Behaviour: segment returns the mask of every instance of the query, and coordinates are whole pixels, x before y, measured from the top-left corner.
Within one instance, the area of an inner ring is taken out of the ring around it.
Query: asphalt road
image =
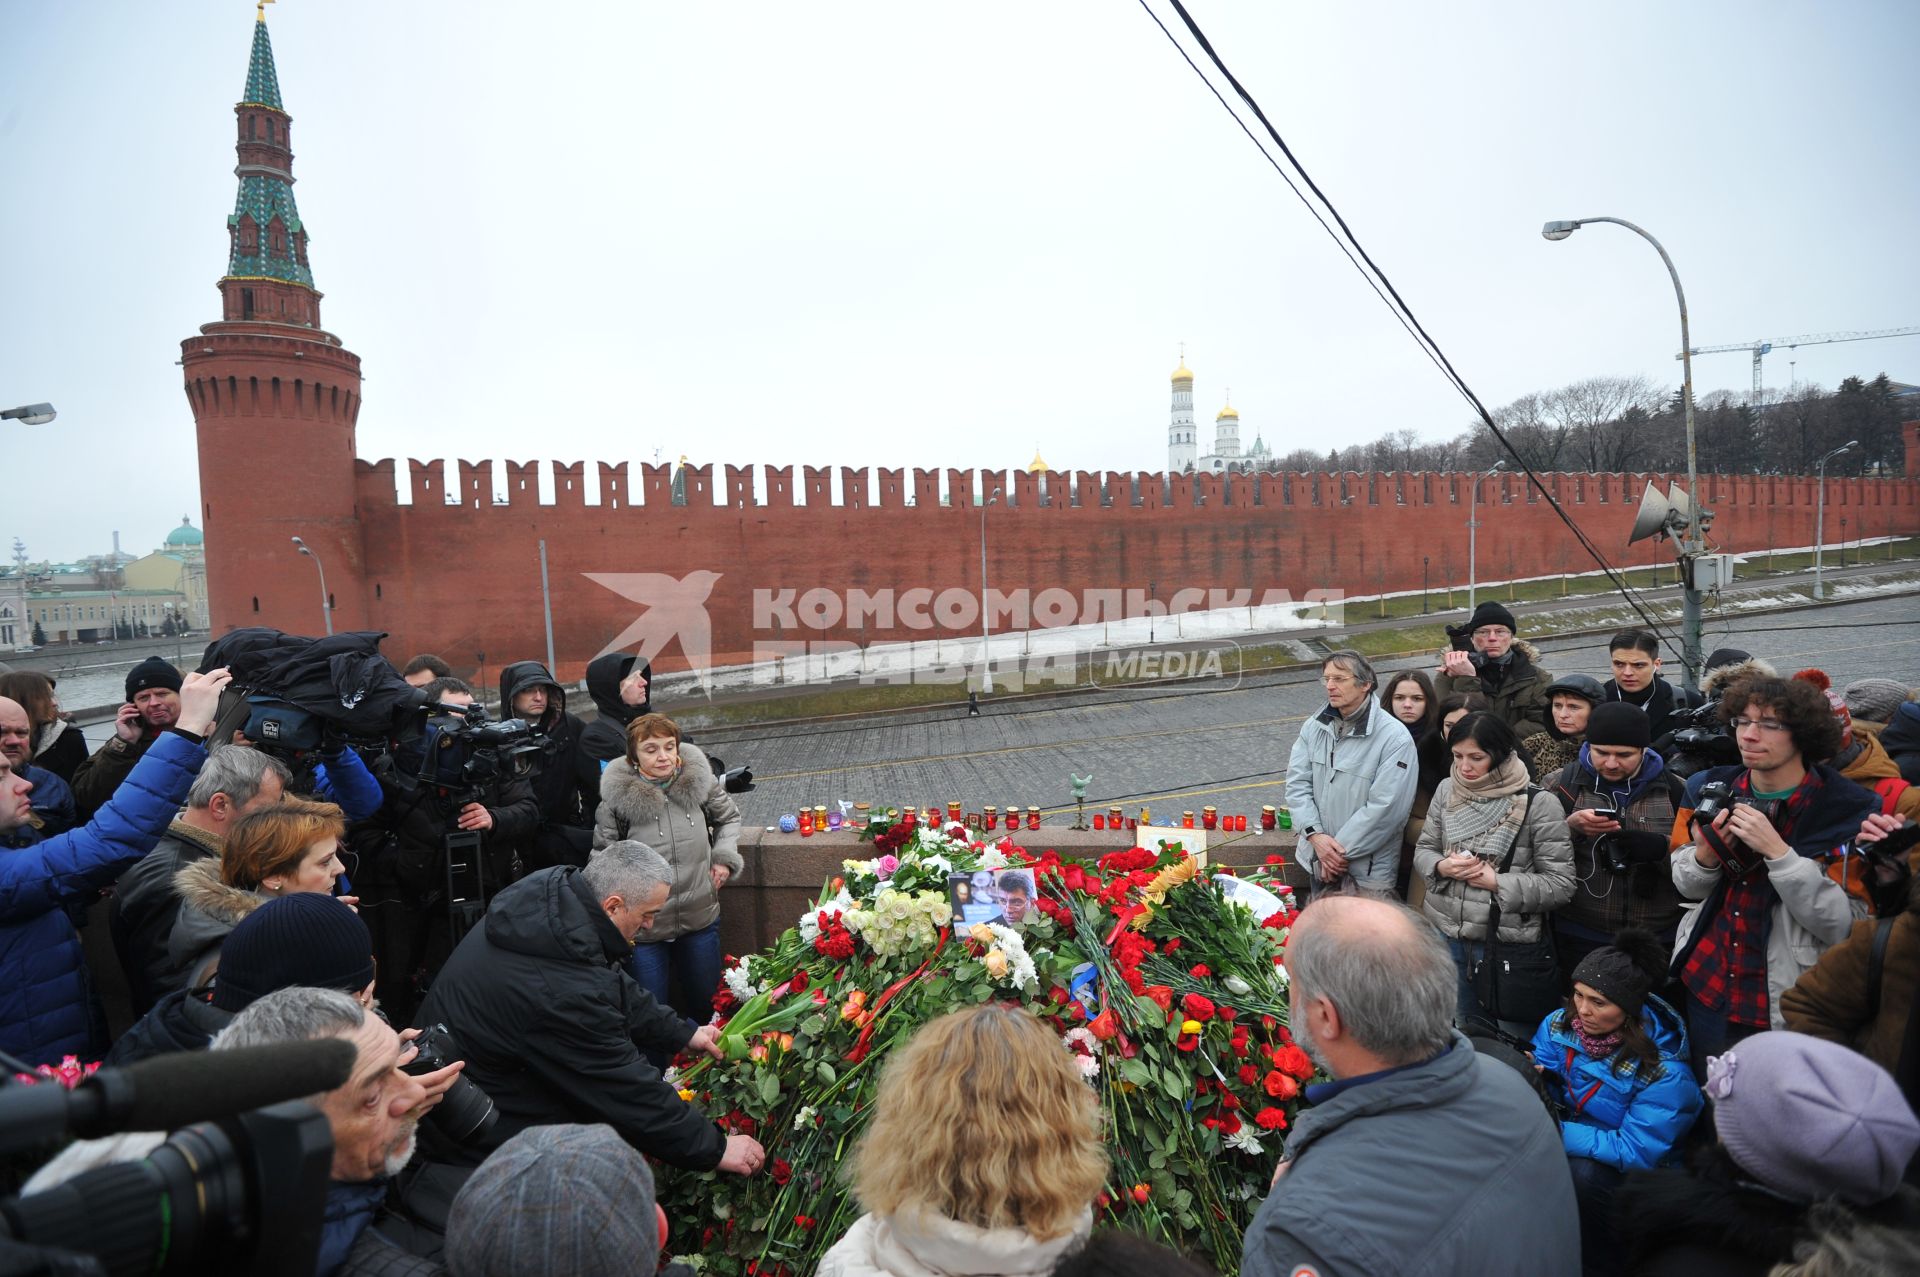
[[[1090,775],[1088,813],[1119,802],[1132,814],[1146,804],[1159,820],[1212,802],[1224,812],[1255,815],[1263,803],[1282,804],[1285,766],[1301,721],[1325,704],[1313,670],[1246,679],[1118,689],[1053,699],[985,704],[978,719],[953,711],[881,714],[850,721],[700,733],[701,743],[733,765],[752,764],[760,784],[739,800],[748,824],[774,824],[781,813],[841,799],[917,807],[959,799],[970,812],[985,805],[1040,805],[1056,823],[1072,810],[1068,774]],[[1861,677],[1890,677],[1920,687],[1920,598],[1908,595],[1763,616],[1709,619],[1705,647],[1737,646],[1769,660],[1785,674],[1814,664],[1827,671],[1836,688]],[[1608,673],[1604,636],[1542,642],[1543,664],[1555,673],[1584,671],[1604,679]]]

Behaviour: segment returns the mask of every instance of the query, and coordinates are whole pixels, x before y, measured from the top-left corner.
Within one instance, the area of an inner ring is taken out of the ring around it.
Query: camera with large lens
[[[459,1076],[439,1104],[427,1116],[426,1120],[455,1144],[485,1145],[498,1119],[495,1103],[484,1090],[464,1076]],[[438,1070],[464,1058],[446,1024],[435,1024],[424,1029],[414,1043],[418,1050],[414,1058],[401,1068],[408,1074],[418,1076]]]
[[[1684,725],[1666,735],[1654,746],[1667,762],[1669,772],[1682,779],[1713,767],[1737,764],[1739,760],[1737,744],[1718,719],[1718,700],[1689,709],[1676,709],[1671,720]]]
[[[1477,671],[1483,670],[1487,664],[1487,659],[1484,654],[1474,648],[1471,641],[1472,631],[1466,624],[1451,626],[1445,626],[1445,632],[1449,637],[1451,649],[1466,653],[1473,668]]]
[[[334,1146],[326,1115],[303,1101],[291,1101],[180,1129],[143,1160],[98,1167],[34,1195],[0,1201],[0,1237],[15,1243],[0,1259],[4,1272],[100,1272],[116,1277],[144,1274],[258,1274],[270,1277],[314,1271]],[[92,1256],[99,1268],[80,1267],[78,1256]]]
[[[437,787],[469,794],[480,792],[495,781],[528,776],[534,769],[548,739],[517,717],[497,722],[487,720],[485,708],[479,705],[464,706],[443,704],[429,707],[432,714],[424,724],[422,736],[414,747],[419,751],[417,778]]]

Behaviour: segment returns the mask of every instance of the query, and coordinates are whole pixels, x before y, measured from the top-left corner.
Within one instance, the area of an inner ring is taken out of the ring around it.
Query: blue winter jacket
[[[34,786],[29,796],[32,810],[44,823],[43,835],[48,836],[64,832],[74,827],[77,822],[75,799],[68,783],[58,775],[44,768],[28,765],[15,770]]]
[[[315,768],[315,796],[317,800],[333,802],[341,807],[346,820],[351,823],[367,819],[380,809],[384,796],[379,783],[356,750],[347,746],[338,754],[324,759]]]
[[[71,905],[84,906],[131,864],[153,848],[178,811],[207,753],[203,746],[171,730],[155,740],[111,798],[84,827],[45,839],[26,826],[0,838],[0,1049],[31,1064],[56,1063],[67,1053],[95,1060],[107,1043],[95,1040],[90,988],[79,934],[66,909]]]
[[[1648,996],[1640,1020],[1662,1055],[1659,1076],[1648,1079],[1639,1071],[1617,1072],[1611,1059],[1597,1059],[1583,1052],[1564,1012],[1553,1012],[1538,1026],[1533,1045],[1534,1062],[1561,1080],[1557,1097],[1570,1114],[1561,1123],[1563,1144],[1569,1157],[1583,1157],[1626,1171],[1649,1169],[1668,1161],[1703,1109],[1703,1097],[1689,1067],[1686,1031],[1676,1011],[1659,997]]]

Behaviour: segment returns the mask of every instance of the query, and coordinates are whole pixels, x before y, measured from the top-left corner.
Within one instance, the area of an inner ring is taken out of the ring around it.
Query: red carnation
[[[790,1163],[784,1159],[775,1158],[768,1173],[777,1186],[785,1186],[791,1178],[792,1170]]]
[[[1272,1107],[1267,1107],[1259,1111],[1255,1117],[1256,1124],[1264,1130],[1272,1131],[1285,1129],[1288,1124],[1286,1114],[1282,1110]]]
[[[1231,1021],[1235,1019],[1237,1012],[1234,1008],[1226,1005],[1221,1005],[1216,1008],[1217,1015],[1222,1019]]]
[[[1210,977],[1212,973],[1210,969],[1204,964],[1197,964],[1190,969],[1189,974],[1193,979],[1204,979]]]
[[[789,992],[795,994],[806,991],[809,985],[808,972],[803,968],[796,970],[789,984]]]
[[[1252,1086],[1259,1082],[1261,1075],[1257,1067],[1251,1064],[1241,1065],[1238,1071],[1238,1077],[1242,1084]]]
[[[1181,947],[1182,941],[1179,937],[1174,937],[1166,941],[1163,950],[1166,953],[1170,954],[1176,951]]]
[[[804,1231],[810,1231],[814,1229],[817,1222],[815,1218],[802,1214],[795,1214],[794,1220],[795,1225]]]

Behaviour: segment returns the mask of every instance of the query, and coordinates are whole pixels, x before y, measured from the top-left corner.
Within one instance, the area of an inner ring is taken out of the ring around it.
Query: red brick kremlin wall
[[[547,540],[559,674],[572,679],[643,610],[585,573],[720,574],[707,603],[715,665],[749,660],[755,644],[800,639],[873,642],[977,635],[977,620],[960,629],[754,628],[754,591],[979,589],[979,508],[972,504],[976,478],[1013,496],[988,510],[988,579],[994,591],[1154,589],[1164,603],[1181,589],[1369,593],[1422,588],[1423,562],[1432,584],[1465,583],[1472,475],[1375,473],[1208,476],[842,469],[836,504],[827,467],[767,468],[760,502],[748,467],[727,466],[717,489],[711,465],[688,469],[686,505],[674,505],[668,467],[599,465],[600,504],[587,505],[582,464],[555,465],[555,504],[541,505],[535,465],[509,462],[504,471],[508,502],[496,505],[486,463],[461,462],[451,505],[442,462],[409,462],[410,506],[396,500],[394,462],[354,462],[360,545],[326,564],[341,626],[387,629],[394,658],[434,649],[459,666],[485,652],[488,665],[545,654],[537,541]],[[1478,561],[1481,581],[1589,570],[1594,566],[1547,504],[1518,476],[1501,474],[1483,484]],[[1814,540],[1817,484],[1810,478],[1702,477],[1701,502],[1716,515],[1709,539],[1724,552],[1808,545]],[[1617,565],[1672,562],[1668,545],[1625,542],[1646,481],[1666,487],[1677,475],[1554,474],[1544,480],[1576,521]],[[1828,479],[1826,540],[1852,539],[1920,533],[1920,483],[1912,479]],[[252,613],[245,584],[210,576],[216,634],[234,625],[269,624],[311,633],[316,608],[303,602],[299,575],[269,597],[292,604],[286,615]],[[1920,474],[1920,422],[1905,427],[1909,474]],[[211,535],[250,538],[251,531],[209,516]],[[278,518],[259,538],[284,557],[285,533]],[[665,670],[685,666],[677,645],[656,661]],[[279,573],[310,571],[311,564],[279,558]]]

